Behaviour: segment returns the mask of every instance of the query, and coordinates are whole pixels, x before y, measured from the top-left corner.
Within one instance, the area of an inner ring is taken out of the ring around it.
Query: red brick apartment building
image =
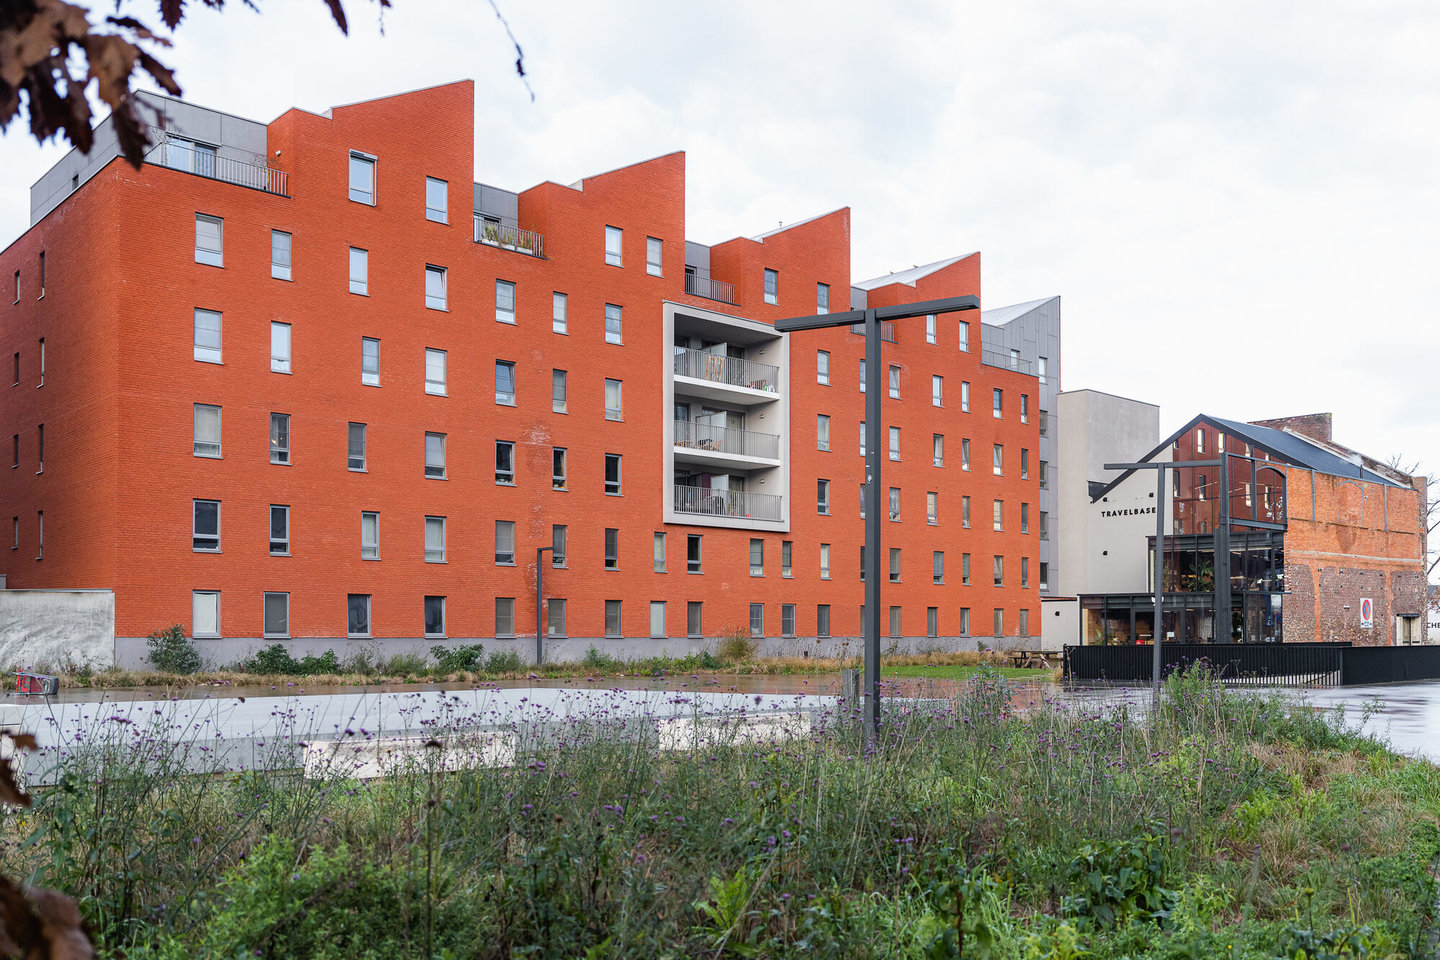
[[[9,588],[111,588],[118,659],[137,662],[145,633],[180,622],[216,663],[280,639],[302,652],[372,642],[473,642],[534,652],[537,548],[555,546],[543,559],[549,657],[578,657],[591,645],[625,654],[686,650],[735,630],[764,638],[763,650],[831,650],[861,630],[862,442],[888,444],[887,623],[899,647],[948,647],[1038,636],[1037,536],[1029,524],[1038,489],[1027,468],[1039,439],[1036,377],[983,360],[976,313],[900,324],[887,345],[886,423],[863,434],[862,338],[843,330],[779,336],[776,318],[981,292],[978,253],[852,286],[849,209],[707,247],[685,241],[685,154],[677,152],[566,185],[546,182],[516,194],[475,183],[473,85],[468,81],[259,124],[160,97],[147,97],[158,142],[139,171],[105,150],[67,157],[32,190],[32,227],[0,254],[0,355],[8,365],[0,427],[12,442],[12,469],[0,473],[0,504],[13,528],[0,567]]]

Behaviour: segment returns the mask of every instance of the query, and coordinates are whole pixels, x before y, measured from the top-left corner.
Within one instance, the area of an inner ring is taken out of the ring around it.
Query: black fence
[[[1345,643],[1231,644],[1195,644],[1167,643],[1162,646],[1162,677],[1187,664],[1205,661],[1223,682],[1250,685],[1317,686],[1350,686],[1440,679],[1440,646],[1380,647],[1358,647]],[[1124,682],[1150,682],[1153,674],[1153,648],[1149,645],[1066,646],[1064,652],[1064,674],[1067,679]]]

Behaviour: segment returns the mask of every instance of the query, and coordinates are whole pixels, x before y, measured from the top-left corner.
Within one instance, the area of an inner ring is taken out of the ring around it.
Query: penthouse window
[[[192,549],[196,552],[220,552],[220,501],[196,499],[192,501],[193,520],[192,531]]]
[[[199,362],[222,363],[222,316],[220,312],[195,308],[194,313],[194,359]],[[18,353],[17,358],[16,381],[18,384]]]
[[[368,251],[360,248],[349,247],[349,292],[361,295],[368,295]]]
[[[778,303],[778,271],[770,268],[764,268],[764,303],[773,305]]]
[[[446,268],[427,264],[425,268],[425,304],[428,309],[447,310]]]
[[[448,185],[447,181],[426,176],[426,220],[443,224],[448,222]]]
[[[287,231],[271,230],[271,264],[272,278],[288,281],[292,279],[291,273],[292,257],[292,235]]]
[[[496,321],[512,325],[516,323],[516,288],[515,283],[503,280],[496,280]]]
[[[196,213],[195,218],[195,262],[219,267],[223,267],[223,218]]]
[[[375,169],[376,157],[353,151],[349,155],[349,199],[355,202],[371,205],[375,205]]]
[[[221,458],[221,406],[195,403],[194,407],[193,420],[193,455],[197,457],[210,458]]]
[[[606,264],[619,267],[623,265],[622,260],[622,244],[623,232],[620,228],[606,225],[605,230],[605,260]]]

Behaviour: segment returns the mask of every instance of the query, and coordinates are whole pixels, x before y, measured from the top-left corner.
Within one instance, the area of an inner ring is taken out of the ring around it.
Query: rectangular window
[[[622,388],[622,380],[606,378],[604,386],[604,406],[605,418],[609,420],[620,421],[623,417]]]
[[[515,485],[515,443],[507,441],[495,441],[495,483],[502,485]]]
[[[622,323],[623,319],[621,306],[607,303],[605,307],[605,339],[607,343],[622,344]]]
[[[828,284],[822,283],[817,283],[817,314],[828,314],[829,310],[830,294],[830,288]]]
[[[551,565],[555,568],[565,568],[568,564],[568,525],[552,524]]]
[[[497,360],[495,364],[495,402],[499,405],[516,406],[515,363]]]
[[[286,280],[291,280],[292,246],[292,235],[287,231],[271,230],[271,264],[272,278]]]
[[[830,385],[830,353],[820,349],[817,353],[817,384]]]
[[[830,544],[823,542],[820,546],[820,579],[825,580],[830,580]]]
[[[944,583],[944,551],[934,551],[932,555],[932,582],[938,585]]]
[[[867,392],[867,379],[866,361],[862,358],[859,362],[859,372],[860,392],[863,393]]]
[[[446,636],[446,598],[442,596],[424,596],[423,609],[424,633],[427,638],[442,638]]]
[[[426,516],[424,522],[424,557],[426,562],[446,562],[446,517],[432,517]]]
[[[270,417],[270,462],[277,464],[290,464],[290,415],[271,412]]]
[[[938,492],[930,490],[927,494],[927,524],[938,524]]]
[[[607,265],[623,266],[622,257],[622,245],[623,233],[620,228],[606,225],[605,230],[605,261]]]
[[[604,567],[608,570],[618,570],[618,538],[619,530],[615,528],[606,528],[604,532]]]
[[[368,251],[364,249],[349,247],[349,292],[361,295],[368,295]]]
[[[1048,359],[1042,356],[1038,358],[1038,377],[1039,383],[1044,384],[1047,382],[1048,367]]]
[[[271,353],[270,368],[272,372],[291,374],[291,325],[287,323],[271,322]]]
[[[995,608],[994,613],[993,636],[1001,639],[1004,635],[1004,613],[1002,608]]]
[[[552,331],[556,333],[567,334],[567,294],[555,291],[552,295]]]
[[[1029,414],[1028,395],[1021,393],[1020,398],[1019,414],[1021,423],[1029,423]]]
[[[992,391],[992,414],[993,418],[999,419],[1003,417],[1003,390],[995,387]]]
[[[1020,475],[1021,479],[1029,479],[1029,464],[1028,449],[1022,448],[1020,454]]]
[[[937,318],[935,314],[929,314],[925,316],[926,326],[926,342],[934,345],[937,341]]]
[[[192,591],[192,638],[213,638],[219,636],[219,624],[218,611],[220,595],[218,591]]]
[[[817,449],[821,451],[828,451],[830,448],[830,416],[822,414],[817,414]]]
[[[371,632],[370,620],[371,604],[371,595],[349,594],[347,598],[347,636],[354,638],[369,637]]]
[[[816,634],[817,638],[826,638],[830,637],[830,604],[817,604],[816,613]]]
[[[566,490],[568,485],[567,468],[567,448],[552,447],[552,490]]]
[[[1020,563],[1021,563],[1020,570],[1021,588],[1029,588],[1029,557],[1022,557]]]
[[[219,267],[223,267],[223,219],[196,213],[195,218],[195,262]],[[43,282],[41,295],[43,298]]]
[[[447,395],[447,351],[431,348],[426,348],[425,355],[425,394],[443,396]]]
[[[996,554],[993,558],[993,584],[998,587],[1003,586],[1004,580],[1004,557]]]
[[[763,556],[763,540],[752,538],[749,542],[749,553],[750,577],[760,577],[764,575]]]
[[[775,269],[764,268],[764,303],[773,305],[778,303],[778,273]]]
[[[651,601],[649,606],[650,617],[649,637],[654,638],[666,638],[666,603],[662,601]]]
[[[424,433],[424,476],[428,478],[446,479],[447,475],[446,452],[447,435],[443,433],[428,432]]]
[[[515,636],[515,598],[496,597],[494,606],[495,610],[495,637],[500,638],[510,638]]]
[[[221,406],[195,403],[193,415],[193,455],[197,457],[221,458]]]
[[[927,607],[927,631],[926,636],[930,638],[934,638],[938,636],[938,608],[934,607]]]
[[[194,313],[194,359],[201,362],[222,363],[222,316],[220,312],[195,308]],[[19,382],[18,352],[16,356],[15,383]]]
[[[1029,534],[1029,504],[1022,501],[1020,515],[1020,532],[1023,534]]]
[[[695,574],[703,573],[703,535],[689,534],[687,538],[687,572]]]
[[[959,349],[964,352],[969,352],[969,321],[960,321],[958,325],[959,331]]]
[[[764,634],[764,607],[763,603],[752,603],[749,606],[749,612],[750,634],[751,638],[763,638]]]
[[[995,443],[992,447],[992,471],[995,476],[1003,476],[1003,445]]]
[[[971,581],[971,553],[962,553],[961,585],[970,585]]]
[[[893,547],[889,549],[889,581],[893,583],[901,581],[901,549]]]
[[[362,337],[362,384],[376,386],[380,385],[379,365],[380,357],[380,343],[378,339]]]
[[[567,371],[558,369],[552,369],[552,412],[564,414],[568,412],[567,385]]]
[[[1044,437],[1049,435],[1048,426],[1048,412],[1042,409],[1038,411],[1038,432],[1040,436]]]
[[[937,407],[943,407],[943,377],[938,375],[932,375],[932,406]]]
[[[349,158],[349,200],[370,205],[375,205],[375,158],[352,151]]]
[[[888,380],[889,398],[900,399],[900,383],[901,371],[899,366],[891,365],[888,369]]]
[[[1030,636],[1029,627],[1029,608],[1022,608],[1018,613],[1019,620],[1018,623],[1017,636],[1028,638]]]
[[[889,609],[889,636],[893,638],[898,638],[902,636],[902,619],[900,606],[891,606]]]
[[[781,633],[783,637],[793,637],[796,635],[795,612],[796,605],[791,603],[782,604],[782,610]]]
[[[446,268],[439,266],[427,264],[425,268],[425,304],[427,308],[442,310],[447,310],[447,287]]]
[[[688,601],[687,606],[687,638],[703,638],[703,604],[699,601]]]
[[[1042,560],[1039,564],[1039,577],[1038,588],[1042,591],[1048,591],[1049,587],[1049,563]]]
[[[37,473],[43,472],[45,450],[44,437],[44,425],[40,424],[37,428],[37,462],[38,466]]]
[[[662,261],[663,242],[659,239],[654,237],[647,237],[647,274],[654,276],[663,276]]]
[[[1038,535],[1040,540],[1048,540],[1048,513],[1044,511],[1040,511],[1038,517]]]
[[[962,495],[962,515],[961,519],[963,528],[970,528],[971,524],[970,511],[970,501],[971,499],[969,495]]]
[[[970,608],[966,607],[962,607],[960,611],[960,625],[959,636],[970,636]]]
[[[567,603],[565,599],[557,598],[551,598],[546,601],[548,617],[547,632],[550,637],[561,638],[567,636]]]
[[[378,560],[378,512],[361,511],[361,559]]]
[[[264,592],[263,597],[263,612],[262,633],[265,638],[288,638],[289,612],[289,594],[284,592]]]
[[[1048,489],[1048,462],[1042,460],[1038,462],[1038,481],[1040,489]]]
[[[604,488],[606,495],[622,495],[621,454],[607,454],[605,456],[605,468]]]
[[[426,220],[441,223],[448,223],[448,181],[426,176]]]
[[[269,552],[273,555],[288,555],[290,551],[289,524],[289,506],[271,504],[270,512]]]
[[[894,487],[889,487],[889,519],[897,522],[900,518],[900,488]]]
[[[788,540],[783,540],[781,546],[781,575],[785,578],[789,578],[793,576],[792,562],[793,560],[793,542]]]
[[[513,521],[496,520],[495,525],[495,539],[494,556],[496,565],[515,566],[515,525]]]
[[[654,572],[661,573],[667,572],[668,548],[666,532],[656,531],[653,536],[652,555]],[[692,548],[698,554],[698,543]]]
[[[996,531],[1003,531],[1003,500],[994,500],[992,509],[993,517],[993,529]]]
[[[513,282],[497,279],[495,290],[496,309],[495,318],[497,322],[513,325],[516,323],[516,288]]]
[[[606,638],[617,638],[622,636],[622,609],[620,600],[605,600],[605,612],[604,629]]]
[[[893,461],[898,461],[901,459],[900,454],[900,428],[893,426],[889,428],[889,459]]]
[[[866,421],[861,420],[859,424],[860,442],[860,455],[865,456],[867,452],[867,428]]]
[[[349,422],[348,427],[347,450],[347,466],[350,471],[364,472],[368,471],[367,425],[363,423]]]
[[[932,462],[935,467],[943,467],[944,461],[944,436],[937,433],[932,436]]]
[[[200,552],[209,551],[214,552],[220,550],[220,502],[213,500],[201,500],[197,499],[192,501],[193,516],[192,541],[192,550]]]
[[[38,260],[39,284],[39,294],[37,299],[44,299],[46,288],[46,251],[39,251]]]
[[[826,479],[817,479],[817,512],[821,515],[830,515],[830,481]]]

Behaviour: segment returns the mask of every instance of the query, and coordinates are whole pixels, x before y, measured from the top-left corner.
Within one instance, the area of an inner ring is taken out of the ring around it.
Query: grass
[[[106,956],[152,958],[264,956],[363,959],[371,957],[863,957],[1100,958],[1422,956],[1433,920],[1440,841],[1440,767],[1393,755],[1335,715],[1271,696],[1225,690],[1200,672],[1170,679],[1157,714],[1048,703],[1014,714],[1009,681],[982,668],[950,703],[892,712],[879,744],[868,744],[852,715],[820,715],[810,736],[752,744],[717,735],[692,752],[660,752],[653,737],[604,708],[587,720],[559,721],[553,740],[527,742],[510,768],[443,773],[425,765],[381,781],[305,780],[291,770],[235,771],[195,764],[198,746],[169,743],[163,706],[149,728],[100,718],[85,740],[72,742],[65,780],[0,828],[0,870],[75,895]],[[432,729],[438,739],[481,718],[457,717]]]
[[[951,664],[910,664],[891,666],[887,664],[882,669],[882,677],[907,677],[954,680],[958,681],[971,679],[983,670],[994,670],[1007,679],[1024,680],[1059,680],[1059,668],[1049,669],[1003,667],[983,667],[979,665]]]

